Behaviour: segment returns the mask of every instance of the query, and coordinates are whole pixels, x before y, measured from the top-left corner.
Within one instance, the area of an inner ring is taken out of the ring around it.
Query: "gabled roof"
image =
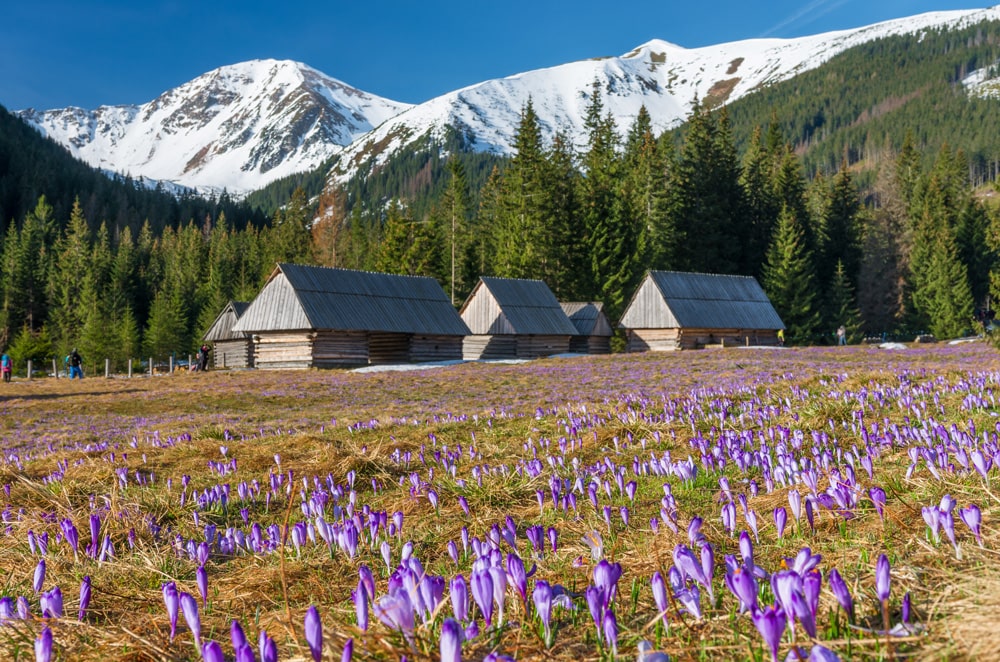
[[[563,311],[556,297],[545,283],[539,280],[487,277],[482,277],[459,312],[474,334],[559,335],[578,336],[576,328]]]
[[[324,330],[367,331],[429,335],[468,335],[468,330],[437,281],[432,278],[279,263],[261,292],[237,323],[237,330],[249,332],[320,329]]]
[[[233,327],[249,306],[250,302],[240,302],[231,300],[226,305],[203,337],[203,341],[210,342],[233,340],[241,339],[245,337],[244,333],[234,331]]]
[[[783,323],[756,279],[747,276],[659,271],[649,271],[633,296],[619,324],[622,328],[726,328],[749,329],[784,329]]]
[[[613,336],[613,329],[604,311],[603,302],[561,302],[561,307],[580,334],[588,336]]]

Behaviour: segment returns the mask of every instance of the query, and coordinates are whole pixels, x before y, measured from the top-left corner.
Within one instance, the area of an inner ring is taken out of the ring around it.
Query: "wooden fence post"
[[[153,360],[151,356],[149,359],[149,375],[152,376],[153,374]]]
[[[168,374],[172,374],[174,371],[174,358],[172,354],[169,359]]]
[[[28,358],[27,363],[27,379],[30,380],[32,379],[32,360]]]
[[[105,362],[105,378],[109,378],[110,376],[110,359],[106,357]]]
[[[52,361],[53,369],[53,375],[57,380],[58,378],[57,360],[54,356]]]
[[[132,378],[132,363],[133,359],[130,357],[128,360],[128,364],[127,371],[128,378]]]

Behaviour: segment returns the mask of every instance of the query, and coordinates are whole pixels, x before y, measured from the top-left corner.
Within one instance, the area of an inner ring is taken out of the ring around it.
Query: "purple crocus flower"
[[[345,642],[341,658],[341,662],[350,662],[353,656],[353,638],[348,638]]]
[[[910,622],[912,609],[911,600],[911,595],[909,591],[907,591],[904,596],[901,606],[901,619],[904,624],[908,624]]]
[[[603,590],[605,602],[603,606],[606,607],[613,603],[616,592],[617,584],[622,574],[622,568],[620,563],[609,563],[606,559],[602,559],[594,568],[593,573],[593,577],[594,585]],[[700,565],[697,570],[701,575]]]
[[[970,529],[974,535],[980,547],[982,546],[981,530],[980,532],[982,518],[980,509],[976,504],[971,504],[965,508],[958,509],[959,516],[962,520]]]
[[[18,596],[16,603],[18,618],[22,620],[29,620],[32,618],[30,604],[25,596]]]
[[[604,592],[601,588],[594,586],[588,586],[585,591],[585,598],[592,618],[598,630],[598,636],[600,639],[600,633],[602,612],[604,608],[605,601]]]
[[[234,648],[234,662],[256,662],[256,660],[253,649],[247,642]]]
[[[63,601],[61,589],[57,586],[49,591],[43,591],[40,596],[40,605],[43,617],[54,618],[61,618],[63,615]]]
[[[787,619],[783,610],[776,606],[769,606],[751,613],[754,625],[770,650],[772,662],[777,662],[780,642],[787,624]]]
[[[829,586],[839,604],[848,615],[849,619],[853,619],[854,614],[853,609],[853,600],[851,594],[847,585],[836,568],[830,570],[828,577]]]
[[[179,594],[175,582],[171,581],[162,585],[162,592],[171,627],[170,640],[172,642],[176,635],[176,629],[179,612]]]
[[[463,576],[460,574],[450,581],[450,595],[454,617],[461,623],[466,623],[468,618],[468,586]]]
[[[68,517],[60,521],[60,527],[66,540],[72,548],[75,560],[78,560],[79,536],[78,532],[73,522]]]
[[[46,574],[46,563],[44,559],[40,559],[34,572],[33,581],[33,588],[35,593],[39,593],[43,587]]]
[[[86,611],[89,606],[92,594],[92,585],[90,575],[84,576],[81,582],[79,603],[78,620],[82,622],[85,618]]]
[[[363,580],[359,580],[359,582],[353,596],[354,598],[356,615],[358,626],[362,631],[367,631],[369,624],[369,606],[368,593]]]
[[[202,599],[202,605],[207,605],[208,580],[207,573],[204,565],[200,565],[196,571],[196,583]]]
[[[552,643],[551,638],[552,592],[550,584],[543,580],[536,580],[534,590],[532,596],[536,611],[543,624],[546,647],[551,647]]]
[[[237,650],[242,646],[248,646],[249,643],[241,626],[238,620],[233,619],[231,622],[230,632],[232,644],[235,652]]]
[[[414,631],[414,608],[406,590],[400,590],[399,592],[382,597],[377,602],[373,603],[373,610],[375,614],[383,624],[408,636]]]
[[[655,603],[658,611],[665,625],[670,625],[667,616],[669,609],[669,601],[666,584],[660,572],[656,571],[653,575],[651,581],[651,586]]]
[[[869,497],[876,509],[878,515],[884,522],[884,509],[886,502],[886,494],[883,488],[875,486],[869,489],[868,493]]]
[[[700,592],[697,585],[692,584],[691,586],[678,589],[675,593],[675,597],[683,606],[696,620],[700,620],[702,615],[700,605]]]
[[[261,662],[278,662],[278,655],[276,643],[263,629],[259,634],[258,641],[258,645]]]
[[[889,599],[891,586],[890,565],[888,560],[885,554],[881,554],[876,565],[876,593],[879,600],[884,604]]]
[[[35,640],[34,645],[36,662],[50,662],[52,658],[53,636],[51,629],[46,626],[42,631],[39,637]]]
[[[787,524],[788,516],[785,508],[778,506],[773,512],[773,517],[776,528],[777,536],[780,540],[782,537]]]
[[[446,618],[442,624],[440,640],[440,658],[441,662],[461,662],[461,649],[463,634],[462,626],[455,620],[451,618]]]
[[[318,612],[314,606],[310,606],[305,615],[304,624],[304,630],[305,638],[313,658],[314,662],[320,662],[322,656],[323,638],[322,624]]]
[[[203,662],[225,662],[225,658],[220,645],[215,641],[210,640],[205,643],[202,648],[202,658]]]
[[[375,596],[375,582],[373,574],[369,567],[365,565],[361,565],[359,568],[359,576],[361,582],[365,587],[369,600],[373,599]]]
[[[527,604],[527,573],[522,560],[517,554],[508,553],[506,560],[507,577],[511,584],[521,597],[522,604]]]
[[[611,647],[613,656],[617,656],[618,631],[618,627],[615,615],[611,609],[607,609],[604,613],[602,623],[602,628],[606,644]]]
[[[200,635],[201,625],[197,602],[195,598],[186,592],[180,592],[179,597],[179,604],[187,624],[193,635],[196,646],[200,651],[201,645]]]
[[[737,568],[732,572],[727,574],[725,578],[725,582],[727,586],[731,591],[740,601],[740,613],[757,608],[757,583],[751,572],[745,568]],[[772,582],[775,576],[776,575],[772,575]]]

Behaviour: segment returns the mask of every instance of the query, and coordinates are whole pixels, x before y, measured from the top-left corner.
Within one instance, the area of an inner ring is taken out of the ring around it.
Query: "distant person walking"
[[[11,381],[12,371],[12,361],[9,355],[5,351],[0,358],[0,372],[2,372],[2,378],[5,383],[9,383]]]
[[[203,344],[200,348],[198,354],[198,371],[206,371],[208,367],[208,358],[210,349],[207,344]]]
[[[841,325],[836,332],[839,346],[843,346],[847,344],[846,333],[846,329],[844,325]]]
[[[70,379],[76,378],[83,379],[83,360],[77,349],[75,347],[66,359],[69,366],[69,375]]]
[[[784,330],[782,329],[778,329],[777,334],[777,338],[779,346],[783,347],[785,345],[785,341]]]

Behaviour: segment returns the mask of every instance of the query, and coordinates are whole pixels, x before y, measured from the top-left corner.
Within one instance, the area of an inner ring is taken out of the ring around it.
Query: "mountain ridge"
[[[426,135],[439,139],[449,130],[459,130],[475,151],[509,155],[522,108],[531,99],[546,140],[563,131],[577,147],[585,141],[584,119],[595,79],[602,88],[604,109],[615,118],[619,132],[625,132],[642,105],[648,109],[658,133],[683,123],[695,99],[712,106],[730,102],[819,66],[844,50],[885,36],[956,27],[985,20],[1000,20],[1000,6],[985,9],[932,12],[856,28],[791,39],[750,39],[691,49],[653,38],[620,56],[588,59],[520,73],[467,86],[415,105],[396,102],[363,92],[304,64],[260,59],[216,69],[139,106],[103,106],[94,112],[73,108],[45,111],[23,110],[17,114],[89,164],[107,170],[206,190],[245,193],[283,176],[312,169],[334,157],[329,179],[336,182],[378,167],[410,142]],[[991,87],[988,78],[966,86],[970,93]]]

